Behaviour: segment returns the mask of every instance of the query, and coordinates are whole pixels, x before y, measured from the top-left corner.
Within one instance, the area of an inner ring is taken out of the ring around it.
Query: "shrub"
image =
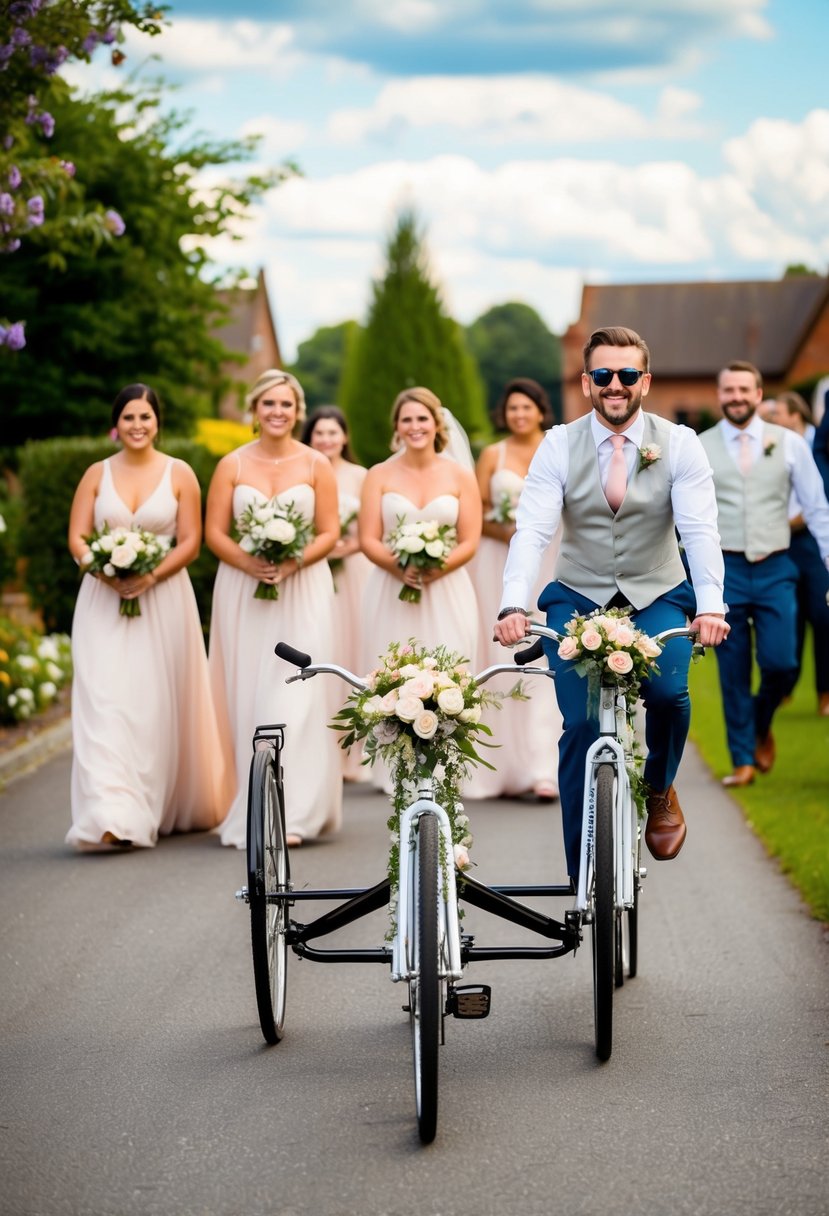
[[[8,724],[27,719],[49,707],[61,688],[70,680],[72,672],[70,639],[65,633],[43,636],[34,630],[0,617],[0,722]]]
[[[78,585],[79,573],[67,551],[67,533],[69,514],[76,487],[88,465],[113,454],[113,444],[107,439],[74,438],[31,441],[21,450],[20,468],[23,502],[23,518],[19,542],[20,552],[25,555],[25,584],[34,606],[41,610],[47,631],[70,631]],[[159,445],[165,452],[190,464],[199,479],[203,499],[218,458],[201,445],[187,439],[171,438]],[[200,556],[189,568],[204,629],[209,625],[212,588],[217,562],[204,547]]]

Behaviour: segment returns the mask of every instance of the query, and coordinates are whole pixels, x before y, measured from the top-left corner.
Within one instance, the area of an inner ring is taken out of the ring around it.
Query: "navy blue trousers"
[[[690,700],[688,690],[688,671],[692,647],[691,640],[676,639],[668,644],[658,662],[661,674],[642,683],[642,698],[646,708],[645,735],[647,750],[644,778],[653,789],[663,791],[673,783],[683,753],[690,722]],[[598,736],[598,719],[587,715],[587,679],[578,674],[572,661],[558,659],[556,644],[544,642],[550,667],[555,673],[555,689],[564,724],[559,746],[559,784],[568,875],[578,878],[584,790],[584,767],[587,750]],[[650,635],[672,628],[682,627],[695,616],[695,598],[690,583],[684,582],[632,616],[637,627]],[[563,634],[565,624],[577,613],[584,615],[600,606],[560,582],[548,583],[537,604],[545,612],[548,626]]]
[[[829,692],[829,604],[826,599],[829,594],[829,574],[822,560],[818,546],[811,533],[805,528],[792,533],[789,556],[798,569],[797,597],[798,607],[797,632],[797,675],[791,688],[799,677],[807,623],[812,625],[815,675],[815,689],[818,694]]]
[[[728,608],[727,619],[732,629],[726,640],[716,648],[728,746],[734,767],[754,764],[756,739],[764,737],[770,730],[774,713],[796,679],[797,569],[786,552],[779,552],[760,562],[750,562],[740,553],[724,553],[725,575],[724,594]],[[757,694],[752,693],[752,650],[761,674]]]

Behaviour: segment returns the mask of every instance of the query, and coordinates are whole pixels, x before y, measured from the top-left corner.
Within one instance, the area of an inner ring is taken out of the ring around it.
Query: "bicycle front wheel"
[[[418,820],[413,909],[412,940],[414,948],[414,973],[409,982],[409,1006],[412,1037],[417,1121],[420,1141],[431,1144],[436,1134],[438,1101],[438,1054],[441,1020],[441,984],[439,972],[440,955],[438,901],[439,897],[439,826],[436,816],[426,813]]]
[[[597,1057],[603,1061],[609,1059],[612,1049],[613,998],[615,983],[616,927],[614,887],[613,813],[615,772],[612,765],[604,764],[598,768],[596,783],[596,799],[593,850],[592,915],[595,1045]]]
[[[269,747],[255,751],[252,762],[249,783],[247,848],[248,894],[251,917],[251,939],[256,997],[260,1024],[265,1041],[275,1045],[283,1036],[286,998],[288,905],[285,898],[273,898],[285,895],[290,889],[288,856],[285,839],[283,795],[278,766],[278,752]]]

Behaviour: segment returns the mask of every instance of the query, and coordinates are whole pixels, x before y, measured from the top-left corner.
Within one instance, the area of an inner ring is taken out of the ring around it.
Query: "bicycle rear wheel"
[[[419,1138],[424,1143],[431,1143],[436,1135],[438,1100],[438,1054],[442,1013],[441,1002],[439,923],[438,909],[439,889],[439,826],[436,816],[427,813],[421,816],[418,823],[411,941],[414,949],[413,977],[409,982],[409,1003],[414,1065],[416,1108]]]
[[[285,839],[283,795],[277,748],[268,746],[254,752],[249,779],[247,851],[249,904],[251,915],[251,939],[256,997],[260,1024],[265,1040],[272,1045],[283,1037],[286,998],[288,905],[286,900],[271,897],[287,893],[290,888],[289,862]]]
[[[593,847],[592,916],[591,930],[593,958],[595,1046],[598,1058],[604,1061],[610,1057],[612,1049],[613,998],[615,982],[616,928],[614,884],[613,816],[615,771],[612,765],[604,764],[598,768],[596,780],[596,797]]]

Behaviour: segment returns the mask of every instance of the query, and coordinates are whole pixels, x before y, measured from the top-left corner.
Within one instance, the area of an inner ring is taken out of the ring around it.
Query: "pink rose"
[[[631,627],[624,625],[617,625],[615,632],[615,636],[614,640],[617,645],[621,647],[627,647],[633,644],[635,637],[635,632]]]
[[[432,739],[436,732],[439,722],[437,715],[432,710],[423,710],[414,720],[412,724],[415,734],[422,739],[427,740]]]
[[[471,867],[471,863],[467,849],[460,844],[453,845],[454,860],[456,866],[461,872]]]
[[[407,680],[400,691],[400,696],[410,696],[415,697],[421,700],[426,700],[431,696],[434,690],[434,679],[430,672],[419,671],[418,674]]]
[[[601,647],[603,639],[598,631],[592,628],[586,628],[581,636],[581,644],[586,650],[593,651],[597,650]]]
[[[635,644],[638,651],[646,658],[656,658],[661,654],[662,646],[647,635],[640,635]]]
[[[614,674],[623,675],[629,673],[633,668],[633,661],[629,653],[625,651],[615,651],[607,656],[606,662],[608,667]]]
[[[559,645],[557,653],[560,658],[567,660],[571,660],[577,657],[579,653],[579,647],[575,638],[571,637],[565,637]]]

